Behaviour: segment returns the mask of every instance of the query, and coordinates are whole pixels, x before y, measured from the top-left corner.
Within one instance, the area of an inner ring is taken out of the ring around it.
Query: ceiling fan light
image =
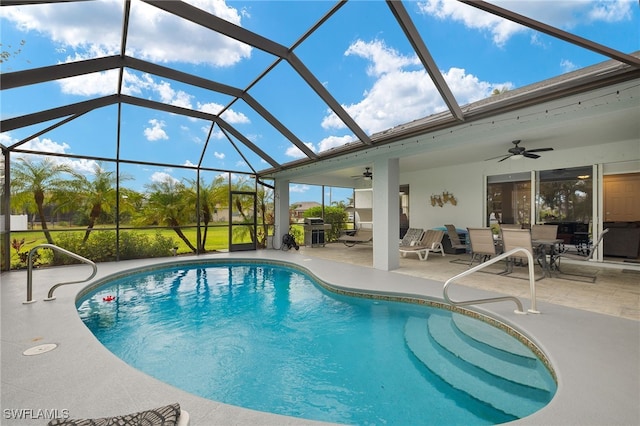
[[[515,154],[510,157],[513,160],[518,160],[524,158],[524,156],[520,154]]]
[[[370,175],[365,175],[364,178],[364,180],[372,180],[372,176]]]

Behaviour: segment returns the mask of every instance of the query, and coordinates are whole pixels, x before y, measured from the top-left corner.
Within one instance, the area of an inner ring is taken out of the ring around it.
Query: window
[[[583,167],[540,171],[538,175],[538,185],[536,201],[537,223],[557,222],[561,223],[568,222],[588,224],[592,219],[592,199],[593,191],[592,166]]]
[[[531,181],[529,173],[518,173],[516,174],[489,176],[487,180],[487,226],[496,225],[501,223],[510,224],[529,224],[531,208]]]

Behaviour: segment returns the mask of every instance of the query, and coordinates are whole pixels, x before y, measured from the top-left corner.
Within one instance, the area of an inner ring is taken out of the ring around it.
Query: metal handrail
[[[91,280],[97,273],[97,265],[92,261],[72,252],[52,244],[48,244],[44,243],[36,246],[31,249],[28,254],[27,269],[28,267],[27,276],[27,300],[22,303],[27,304],[35,302],[32,298],[33,268],[33,254],[40,248],[49,248],[60,252],[92,266],[93,270],[91,275],[87,278],[83,280],[64,282],[53,285],[49,290],[48,297],[43,300],[47,301],[54,300],[53,294],[55,289],[63,285],[73,284],[85,282]]]
[[[449,298],[448,293],[448,288],[451,283],[463,277],[467,276],[501,260],[508,257],[517,252],[523,252],[527,255],[529,271],[529,275],[531,298],[531,307],[527,312],[534,313],[540,313],[536,308],[535,283],[534,260],[532,255],[529,250],[521,247],[517,247],[496,257],[491,259],[461,273],[451,278],[445,282],[443,289],[443,295],[445,300],[450,304],[456,306],[462,306],[494,302],[506,301],[511,300],[515,302],[518,308],[514,312],[518,314],[526,314],[519,299],[513,296],[508,296],[480,299],[465,301],[454,301]]]

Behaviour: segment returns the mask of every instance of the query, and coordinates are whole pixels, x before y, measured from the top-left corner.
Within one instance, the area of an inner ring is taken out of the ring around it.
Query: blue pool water
[[[276,264],[230,263],[173,267],[119,278],[98,288],[78,301],[78,312],[86,325],[108,349],[132,366],[174,386],[209,399],[262,411],[328,422],[351,424],[477,425],[502,423],[527,415],[545,406],[555,393],[555,383],[548,371],[527,347],[514,338],[477,320],[423,305],[345,296],[327,291],[298,270]]]

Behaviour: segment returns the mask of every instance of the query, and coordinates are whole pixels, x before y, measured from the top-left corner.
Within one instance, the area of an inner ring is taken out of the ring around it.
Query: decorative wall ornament
[[[457,204],[457,200],[453,194],[443,190],[442,194],[431,195],[430,200],[432,206],[435,207],[437,204],[440,208],[444,206],[444,204],[449,203],[454,206],[458,205]]]

